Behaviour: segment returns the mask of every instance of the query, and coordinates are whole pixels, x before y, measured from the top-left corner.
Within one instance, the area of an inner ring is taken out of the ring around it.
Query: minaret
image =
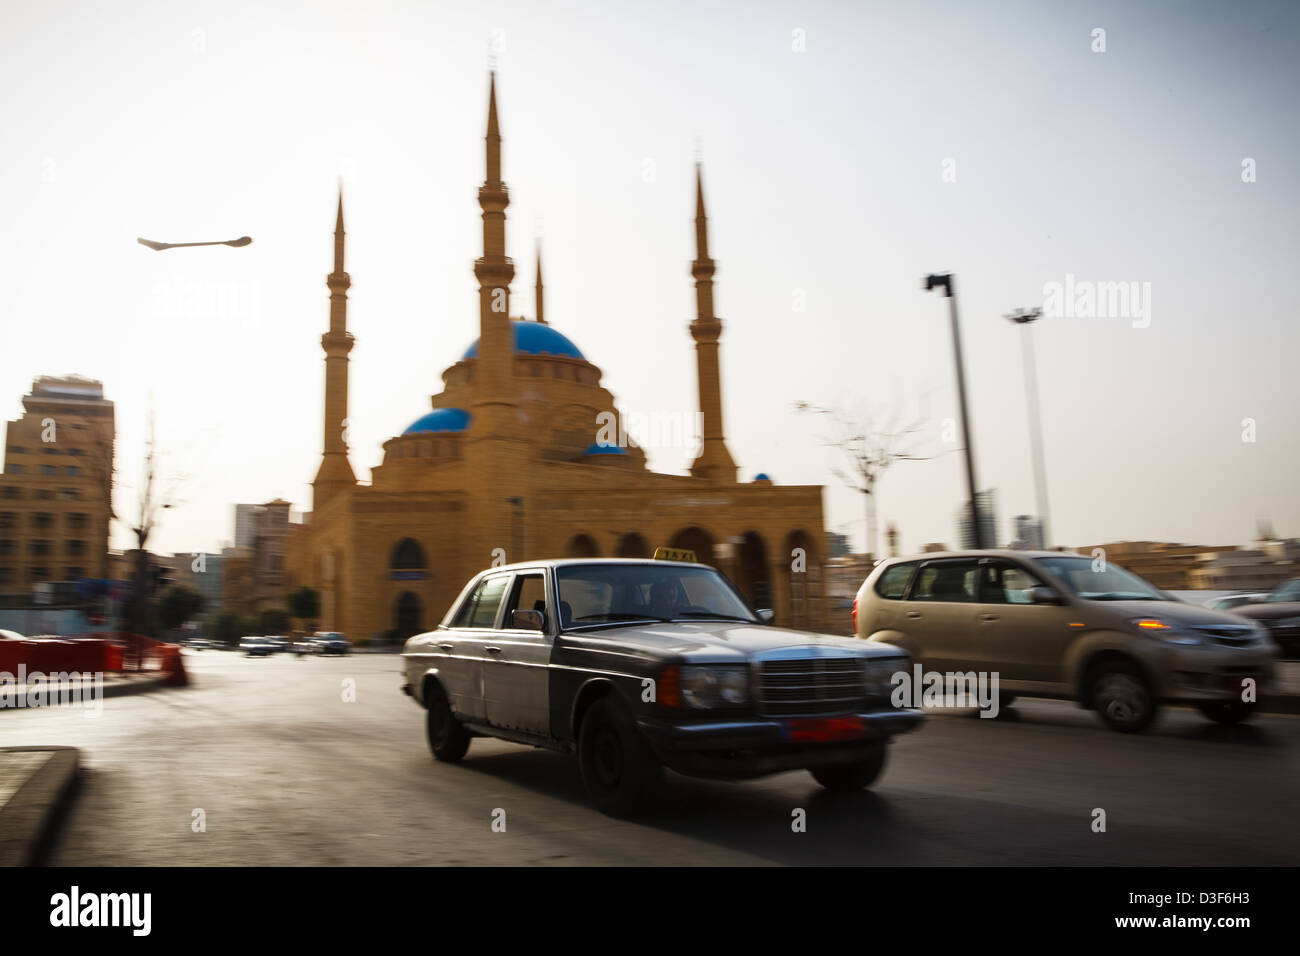
[[[356,479],[348,459],[344,433],[347,425],[349,356],[355,339],[346,329],[347,307],[347,291],[350,286],[350,277],[344,270],[345,238],[341,187],[340,186],[334,241],[334,268],[327,278],[327,286],[330,291],[330,319],[328,332],[322,336],[321,344],[326,356],[325,400],[322,461],[313,485],[313,507],[317,508],[343,488],[355,485]]]
[[[697,351],[698,390],[703,436],[701,452],[691,467],[691,474],[719,483],[735,483],[737,469],[724,441],[718,344],[722,329],[721,321],[714,315],[713,290],[714,261],[708,255],[707,223],[702,186],[702,172],[697,164],[697,193],[696,226],[697,256],[692,265],[691,273],[696,282],[697,317],[689,326]]]
[[[513,263],[505,254],[505,211],[509,203],[508,191],[501,177],[501,143],[495,93],[495,72],[490,78],[489,109],[486,138],[486,179],[478,194],[483,223],[483,255],[474,264],[480,292],[480,331],[476,379],[479,402],[487,405],[476,413],[476,431],[497,426],[503,407],[511,404],[511,378],[513,359],[513,338],[510,323],[509,287],[514,275]]]
[[[536,321],[541,324],[546,324],[544,316],[544,288],[543,284],[540,245],[540,241],[537,246],[536,261],[535,299]]]

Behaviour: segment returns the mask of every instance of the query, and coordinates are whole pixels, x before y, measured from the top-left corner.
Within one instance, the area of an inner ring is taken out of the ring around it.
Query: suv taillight
[[[855,595],[853,603],[852,611],[853,633],[855,637],[857,633],[858,599]]]

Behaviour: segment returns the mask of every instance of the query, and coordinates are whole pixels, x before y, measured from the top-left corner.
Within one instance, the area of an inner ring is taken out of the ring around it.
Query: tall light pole
[[[1030,325],[1042,316],[1042,308],[1020,309],[1004,316],[1020,326],[1025,377],[1026,398],[1028,409],[1034,472],[1036,504],[1039,518],[1043,547],[1050,545],[1048,530],[1048,500],[1039,408],[1035,358]]]
[[[246,246],[252,243],[251,237],[244,236],[237,239],[220,241],[189,242],[183,243],[169,243],[150,240],[138,237],[137,242],[155,251],[161,251],[174,248],[203,246],[224,245],[234,247]]]
[[[953,276],[949,274],[929,274],[924,281],[923,290],[928,291],[942,287],[944,297],[949,298],[951,327],[962,425],[969,500],[975,549],[981,549],[992,546],[992,542],[985,542],[981,523],[978,503],[970,420],[966,391],[964,367],[959,330],[958,315]]]

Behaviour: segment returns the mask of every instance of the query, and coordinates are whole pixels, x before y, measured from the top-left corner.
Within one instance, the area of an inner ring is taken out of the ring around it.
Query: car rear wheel
[[[870,787],[878,778],[884,767],[886,760],[886,741],[880,741],[874,744],[866,757],[853,763],[836,764],[810,768],[810,772],[816,781],[826,789],[837,792],[856,792]]]
[[[637,729],[625,709],[614,699],[607,697],[594,702],[582,720],[579,743],[579,757],[582,777],[589,796],[601,812],[614,817],[630,817],[642,812],[652,801],[661,786],[663,773],[661,764]]]
[[[1219,724],[1232,725],[1247,720],[1256,710],[1257,702],[1247,702],[1235,699],[1202,702],[1197,704],[1197,708],[1207,718]]]
[[[1146,729],[1154,719],[1158,708],[1147,682],[1137,668],[1128,664],[1117,663],[1104,666],[1094,677],[1092,699],[1099,716],[1113,730],[1126,733],[1139,733]]]
[[[426,717],[429,746],[435,758],[445,762],[458,762],[466,755],[470,742],[469,732],[453,715],[445,692],[438,681],[431,680],[426,691]]]

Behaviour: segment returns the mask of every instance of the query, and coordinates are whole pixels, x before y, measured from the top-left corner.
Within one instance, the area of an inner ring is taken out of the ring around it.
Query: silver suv
[[[931,554],[879,563],[861,586],[854,604],[855,633],[858,638],[899,646],[929,671],[997,673],[1001,704],[1009,704],[1017,694],[1075,700],[1096,711],[1111,728],[1125,732],[1140,732],[1152,722],[1161,703],[1188,703],[1219,723],[1236,723],[1248,717],[1271,685],[1278,650],[1265,628],[1236,616],[1183,602],[1116,565],[1074,553],[990,550]]]

